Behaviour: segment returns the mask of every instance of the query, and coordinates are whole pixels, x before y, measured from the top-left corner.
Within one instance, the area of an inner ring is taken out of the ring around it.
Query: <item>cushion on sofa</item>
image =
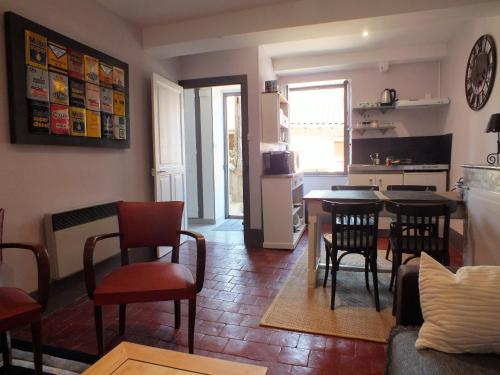
[[[499,322],[500,302],[500,266],[478,266],[462,267],[454,274],[428,255],[422,252],[420,264],[419,282],[420,302],[424,321],[415,344],[417,349],[430,348],[448,353],[500,353],[500,326]]]

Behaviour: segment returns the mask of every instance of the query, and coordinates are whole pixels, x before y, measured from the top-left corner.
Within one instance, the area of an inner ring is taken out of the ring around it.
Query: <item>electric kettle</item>
[[[394,105],[397,99],[396,96],[396,91],[395,89],[391,89],[385,88],[387,89],[384,89],[381,95],[381,102],[380,102],[382,106],[390,106]]]

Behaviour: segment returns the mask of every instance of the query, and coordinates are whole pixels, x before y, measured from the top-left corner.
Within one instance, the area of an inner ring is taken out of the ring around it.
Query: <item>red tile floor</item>
[[[266,366],[269,374],[383,374],[385,358],[385,345],[366,341],[310,334],[260,327],[259,320],[279,290],[297,260],[307,246],[306,234],[294,252],[264,249],[247,249],[241,244],[207,243],[207,264],[204,288],[199,295],[195,338],[195,353],[212,357]],[[181,330],[173,330],[173,302],[128,305],[125,337],[117,337],[118,308],[114,306],[104,307],[105,342],[108,350],[124,340],[167,349],[187,351],[187,304],[182,305],[183,316]],[[43,322],[44,344],[89,353],[96,353],[96,345],[93,316],[93,304],[84,296],[46,317]],[[194,268],[194,252],[193,242],[181,249],[181,262]],[[15,333],[14,337],[25,340],[30,340],[29,330]],[[382,239],[379,247],[384,248],[387,242]]]

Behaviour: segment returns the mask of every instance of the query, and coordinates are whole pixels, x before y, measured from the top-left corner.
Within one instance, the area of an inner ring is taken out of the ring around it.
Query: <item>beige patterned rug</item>
[[[330,279],[326,288],[318,287],[310,290],[307,285],[307,252],[303,253],[282,288],[262,318],[260,325],[296,331],[368,340],[378,342],[387,342],[390,330],[396,322],[392,314],[392,305],[393,295],[388,289],[390,278],[390,273],[379,273],[379,285],[380,313],[375,310],[372,279],[370,274],[370,292],[366,290],[363,272],[339,271],[337,275],[337,289],[335,311],[330,310],[331,287]],[[351,265],[364,265],[364,257],[357,255],[348,255],[342,259],[342,264]],[[385,260],[385,250],[379,250],[378,259],[379,269],[391,269],[391,263]],[[324,274],[319,275],[321,280]]]

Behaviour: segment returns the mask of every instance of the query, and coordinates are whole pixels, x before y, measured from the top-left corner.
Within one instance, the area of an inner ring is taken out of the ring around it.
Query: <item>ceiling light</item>
[[[367,31],[363,31],[362,34],[363,37],[368,37],[369,36],[369,32]]]

